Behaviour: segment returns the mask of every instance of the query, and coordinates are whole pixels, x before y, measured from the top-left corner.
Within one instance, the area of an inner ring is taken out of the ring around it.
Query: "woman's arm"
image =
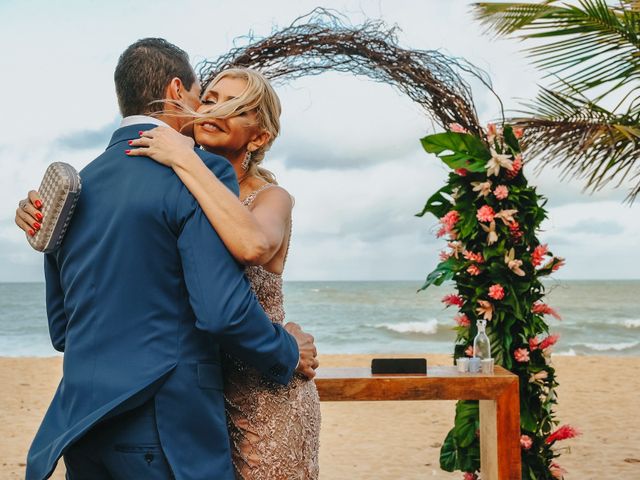
[[[246,208],[232,192],[213,174],[192,149],[193,141],[169,128],[157,128],[144,133],[144,138],[132,141],[132,146],[142,146],[128,152],[132,156],[147,156],[167,166],[171,166],[200,205],[206,216],[236,260],[247,265],[263,265],[269,262],[280,249],[288,231],[293,203],[290,196],[284,189],[277,187],[270,188],[261,193],[256,200],[252,211]]]

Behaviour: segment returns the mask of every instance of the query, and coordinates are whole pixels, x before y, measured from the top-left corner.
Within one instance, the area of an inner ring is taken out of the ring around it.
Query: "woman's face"
[[[247,149],[248,144],[259,136],[261,129],[256,125],[257,113],[253,110],[233,117],[222,119],[211,119],[194,125],[195,141],[207,150],[228,156],[244,156]],[[214,85],[208,88],[202,96],[202,104],[198,111],[200,113],[205,113],[210,110],[216,105],[237,97],[241,95],[247,84],[246,80],[242,78],[224,77]]]

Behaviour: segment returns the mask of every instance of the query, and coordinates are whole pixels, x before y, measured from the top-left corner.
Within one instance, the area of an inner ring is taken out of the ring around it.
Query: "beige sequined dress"
[[[320,403],[315,383],[297,374],[286,387],[265,379],[254,369],[231,357],[226,357],[224,362],[225,378],[225,397],[233,460],[237,478],[247,480],[298,480],[317,479],[319,474],[318,456],[320,421]],[[282,324],[284,320],[282,276],[268,271],[261,266],[251,266],[245,269],[253,290],[265,311],[273,322]],[[248,208],[259,193],[272,185],[268,184],[248,196],[243,202]]]

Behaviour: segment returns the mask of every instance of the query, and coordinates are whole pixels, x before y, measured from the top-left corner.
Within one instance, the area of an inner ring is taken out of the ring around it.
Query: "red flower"
[[[530,351],[534,351],[538,349],[540,341],[536,338],[538,337],[533,337],[529,339],[529,347]]]
[[[542,315],[547,315],[547,314],[551,315],[560,321],[562,319],[556,310],[549,306],[541,302],[536,302],[532,307],[532,313]]]
[[[467,175],[469,171],[463,168],[459,168],[454,170],[456,174],[463,177]]]
[[[523,163],[522,161],[522,157],[519,153],[513,160],[512,168],[511,170],[507,170],[506,174],[509,179],[512,179],[516,177],[522,168]]]
[[[554,334],[548,336],[540,342],[539,347],[542,351],[556,344],[560,336],[559,334]]]
[[[524,133],[524,129],[520,127],[517,127],[513,129],[514,136],[518,139],[522,138],[522,137]]]
[[[504,298],[505,294],[504,288],[499,284],[493,284],[489,289],[488,296],[496,300],[501,300]]]
[[[531,261],[534,267],[541,265],[545,255],[548,253],[548,248],[547,243],[543,245],[538,245],[534,250],[531,256]]]
[[[454,294],[449,294],[442,298],[442,303],[444,303],[447,307],[450,306],[456,306],[461,307],[464,305],[464,301],[460,295]]]
[[[545,441],[545,443],[550,444],[556,441],[559,441],[576,437],[576,436],[581,435],[579,431],[573,427],[569,425],[563,425],[555,431],[549,435]]]
[[[478,480],[478,476],[473,472],[465,472],[463,475],[463,480]]]

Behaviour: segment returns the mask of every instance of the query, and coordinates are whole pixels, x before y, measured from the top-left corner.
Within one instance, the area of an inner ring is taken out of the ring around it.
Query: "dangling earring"
[[[247,151],[244,159],[241,166],[244,171],[246,171],[248,170],[252,155],[253,154],[249,151]]]

